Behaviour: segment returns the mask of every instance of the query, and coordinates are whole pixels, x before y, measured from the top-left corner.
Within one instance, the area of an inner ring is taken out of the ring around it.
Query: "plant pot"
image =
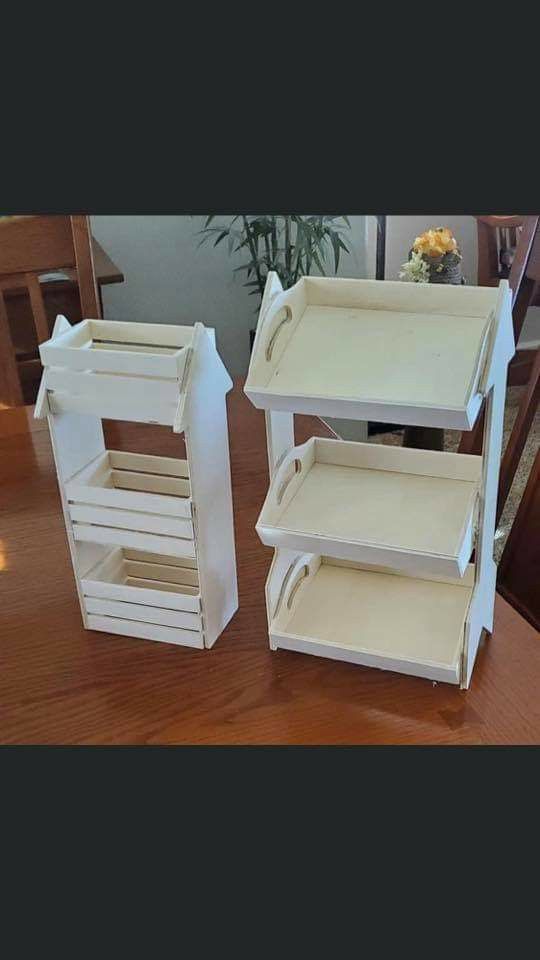
[[[462,259],[454,253],[449,253],[438,257],[434,257],[424,256],[423,259],[428,263],[431,283],[443,283],[457,285],[462,285],[464,282],[462,274]]]

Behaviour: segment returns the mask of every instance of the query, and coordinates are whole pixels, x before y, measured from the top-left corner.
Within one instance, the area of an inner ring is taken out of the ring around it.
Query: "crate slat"
[[[128,470],[189,479],[189,468],[187,460],[160,456],[136,454],[129,452],[109,450],[109,463],[112,468]]]
[[[48,390],[67,392],[73,397],[84,397],[95,399],[97,393],[100,401],[115,405],[119,400],[131,404],[141,403],[141,391],[147,391],[153,403],[176,406],[178,402],[178,383],[176,379],[148,379],[126,375],[110,375],[85,371],[74,372],[70,370],[52,368],[48,370],[47,383]]]
[[[170,536],[193,540],[194,534],[192,520],[158,516],[137,511],[127,511],[120,509],[112,509],[82,504],[70,504],[69,511],[72,521],[86,523]]]
[[[131,602],[135,604],[147,604],[152,606],[201,614],[201,601],[197,569],[190,565],[196,562],[189,558],[176,559],[119,548],[115,548],[88,571],[81,581],[83,594],[90,597]],[[161,563],[127,559],[130,554],[153,557],[157,556]]]
[[[173,628],[155,624],[148,624],[111,617],[89,614],[87,618],[89,629],[108,633],[117,634],[151,640],[165,642],[200,649],[204,648],[203,635],[194,631]]]
[[[128,602],[121,600],[85,596],[86,611],[90,614],[111,617],[184,629],[201,633],[201,617],[196,613],[191,613],[179,610],[168,609],[150,605]]]
[[[173,425],[177,406],[153,402],[151,391],[145,396],[142,390],[138,403],[127,403],[120,397],[114,401],[103,401],[97,393],[92,397],[73,396],[65,393],[55,392],[48,394],[48,401],[51,412],[55,414],[70,413],[88,414],[105,419],[113,419],[169,426]]]
[[[73,533],[75,540],[97,543],[108,544],[112,546],[123,546],[160,553],[167,556],[180,557],[196,557],[194,541],[139,532],[135,532],[113,528],[97,526],[81,523],[73,523]]]

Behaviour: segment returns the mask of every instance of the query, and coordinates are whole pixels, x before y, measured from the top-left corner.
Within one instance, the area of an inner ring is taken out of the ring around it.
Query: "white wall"
[[[125,283],[103,287],[104,314],[107,319],[129,321],[192,324],[199,321],[216,328],[218,349],[231,375],[245,375],[249,359],[249,329],[256,326],[258,298],[249,296],[242,283],[243,274],[233,276],[233,268],[246,260],[245,256],[228,257],[226,241],[214,249],[208,241],[201,249],[197,249],[199,238],[197,234],[205,219],[199,216],[108,216],[92,216],[92,232],[125,275]],[[354,252],[352,257],[344,256],[339,272],[341,276],[363,277],[365,273],[365,218],[361,216],[351,217],[350,243]]]

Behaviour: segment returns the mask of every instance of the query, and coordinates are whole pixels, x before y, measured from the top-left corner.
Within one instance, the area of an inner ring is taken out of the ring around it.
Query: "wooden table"
[[[181,744],[306,743],[313,744],[418,743],[425,744],[538,743],[540,739],[540,645],[538,633],[498,596],[494,636],[481,647],[470,691],[424,680],[283,651],[269,651],[263,586],[273,552],[259,543],[254,527],[267,487],[264,416],[253,408],[237,384],[228,398],[240,597],[240,609],[212,651],[200,651],[83,630],[68,553],[46,422],[34,422],[30,407],[0,412],[0,742],[5,743],[116,743]],[[175,455],[178,439],[168,429],[131,424],[106,425],[110,444],[127,449]],[[329,433],[315,418],[297,418],[297,440]]]

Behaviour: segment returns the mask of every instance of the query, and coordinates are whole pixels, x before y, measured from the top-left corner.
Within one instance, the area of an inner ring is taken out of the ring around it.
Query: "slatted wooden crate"
[[[225,394],[232,384],[216,352],[213,334],[198,323],[193,327],[114,323],[86,320],[71,329],[65,318],[58,318],[52,339],[39,348],[45,368],[36,406],[36,416],[48,416],[71,552],[84,623],[90,629],[197,647],[211,647],[238,606]],[[100,418],[167,424],[185,435],[186,459],[106,450]]]
[[[154,456],[144,456],[116,451],[106,451],[75,475],[65,486],[75,540],[109,543],[111,534],[114,529],[114,542],[128,547],[145,549],[166,555],[195,558],[195,548],[188,461]]]
[[[81,579],[81,587],[90,628],[102,629],[112,625],[103,618],[112,618],[114,622],[112,632],[132,632],[133,624],[137,625],[137,636],[154,635],[148,638],[203,648],[204,644],[202,606],[197,565],[195,559],[172,560],[171,557],[123,548],[114,548],[88,570]]]
[[[482,632],[492,630],[495,586],[493,543],[507,365],[514,351],[509,289],[506,280],[497,288],[434,286],[381,281],[305,278],[284,292],[275,273],[268,276],[245,391],[255,405],[265,410],[271,485],[256,527],[262,541],[276,550],[266,589],[270,645],[468,686]],[[466,430],[474,425],[484,400],[486,408],[483,456],[478,457],[315,438],[296,448],[292,415],[301,413]]]

